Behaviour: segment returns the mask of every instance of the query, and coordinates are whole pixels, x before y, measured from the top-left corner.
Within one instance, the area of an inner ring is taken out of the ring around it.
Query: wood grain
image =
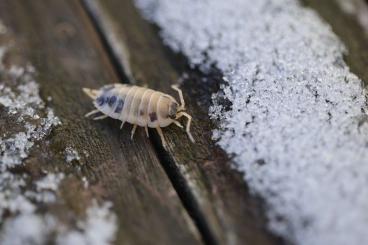
[[[260,201],[255,197],[251,196],[244,182],[241,174],[232,169],[230,159],[215,144],[211,139],[211,132],[215,126],[208,117],[208,109],[211,99],[211,93],[219,90],[218,85],[212,81],[207,83],[202,81],[205,77],[197,71],[188,69],[184,58],[173,54],[168,48],[164,47],[157,33],[157,29],[142,18],[130,0],[119,1],[113,0],[86,0],[85,4],[95,22],[98,27],[107,47],[111,51],[111,56],[115,61],[116,67],[122,71],[131,83],[146,84],[150,87],[170,94],[176,97],[176,93],[170,89],[170,85],[177,82],[184,71],[189,76],[184,82],[182,86],[188,107],[188,111],[194,118],[192,130],[196,143],[192,144],[183,131],[174,126],[164,128],[164,133],[169,145],[169,152],[162,150],[157,134],[153,139],[160,153],[161,159],[178,192],[208,243],[221,244],[281,244],[280,240],[268,233],[265,229],[265,220]],[[214,73],[209,79],[220,81],[221,76]]]
[[[29,173],[34,179],[44,170],[56,170],[64,172],[69,176],[61,188],[61,196],[63,203],[56,207],[48,206],[42,209],[75,223],[75,217],[67,217],[67,213],[73,212],[76,217],[85,211],[85,207],[93,199],[111,200],[118,219],[119,227],[116,244],[200,244],[201,240],[196,229],[183,206],[160,163],[154,148],[143,132],[137,132],[134,141],[130,140],[130,126],[119,131],[119,122],[109,119],[102,121],[87,120],[83,115],[92,109],[91,101],[81,92],[83,87],[97,88],[106,84],[120,81],[89,19],[79,1],[63,1],[53,0],[49,1],[3,0],[0,4],[0,18],[9,29],[13,38],[14,53],[23,60],[34,65],[37,71],[37,80],[40,84],[43,100],[51,95],[52,101],[48,103],[63,122],[45,142],[40,142],[25,163],[25,168],[17,171]],[[64,149],[70,145],[81,154],[81,159],[71,164],[65,164]],[[86,191],[82,186],[82,176],[87,176],[90,186]]]
[[[344,44],[347,49],[347,52],[344,58],[345,61],[348,65],[353,73],[355,74],[365,82],[365,86],[367,86],[368,76],[368,34],[367,29],[364,29],[357,19],[360,18],[353,13],[352,15],[343,11],[338,3],[338,0],[328,0],[324,1],[312,0],[302,0],[307,6],[312,8],[326,21],[330,24],[333,30]],[[351,4],[359,8],[359,4],[364,4],[364,0],[360,1],[352,1]]]

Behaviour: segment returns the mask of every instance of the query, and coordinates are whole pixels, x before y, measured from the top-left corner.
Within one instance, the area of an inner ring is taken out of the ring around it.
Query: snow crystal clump
[[[47,174],[47,175],[34,183],[25,184],[29,179],[29,177],[25,175],[19,175],[13,174],[8,171],[0,172],[0,225],[3,221],[3,214],[7,211],[13,214],[31,214],[35,212],[36,208],[35,203],[52,203],[56,201],[56,195],[60,182],[64,178],[64,174],[60,173],[56,174],[52,173]],[[31,190],[25,190],[27,186],[32,187]]]
[[[86,218],[85,220],[79,220],[77,229],[68,229],[51,215],[37,215],[33,213],[24,213],[19,215],[14,218],[9,218],[4,224],[4,226],[0,232],[0,244],[7,245],[40,244],[47,244],[48,240],[55,234],[59,234],[57,236],[56,244],[61,245],[69,245],[73,244],[84,245],[107,245],[113,242],[117,228],[117,220],[115,214],[111,212],[111,203],[106,202],[99,206],[95,200],[93,204],[87,209]]]
[[[50,231],[55,225],[54,219],[50,216],[43,217],[38,215],[32,214],[23,214],[14,219],[10,219],[4,224],[4,228],[0,234],[0,244],[7,245],[16,245],[33,244],[37,245],[46,244],[48,235],[49,235]]]
[[[163,39],[173,50],[181,52],[187,56],[193,66],[198,64],[203,71],[213,64],[223,73],[228,86],[222,89],[226,99],[232,102],[232,107],[228,112],[216,102],[217,96],[213,96],[215,105],[211,109],[210,116],[220,120],[220,128],[213,133],[219,145],[230,154],[234,154],[237,167],[245,173],[245,178],[252,190],[266,199],[270,229],[296,244],[309,245],[342,244],[368,244],[368,187],[368,117],[366,113],[366,94],[362,86],[362,81],[350,72],[343,59],[345,48],[329,26],[312,10],[302,6],[297,0],[234,0],[226,1],[218,0],[208,1],[186,0],[136,0],[136,4],[148,18],[160,26]]]
[[[39,180],[35,182],[35,187],[36,191],[26,191],[24,195],[31,200],[33,200],[39,203],[52,203],[56,202],[56,195],[58,191],[60,183],[64,179],[65,175],[62,173],[48,173],[48,174]]]
[[[75,160],[78,161],[80,160],[80,157],[78,151],[71,147],[66,147],[65,152],[65,158],[66,162],[70,163]]]
[[[39,87],[34,78],[35,69],[31,66],[27,66],[26,68],[11,66],[11,69],[0,69],[0,73],[4,74],[4,77],[10,76],[15,78],[19,84],[13,89],[1,83],[0,86],[0,105],[4,107],[8,114],[17,118],[15,123],[23,125],[24,130],[15,133],[5,138],[0,136],[0,168],[12,167],[21,163],[27,156],[34,143],[46,137],[50,132],[53,127],[59,125],[60,121],[54,114],[53,110],[46,107],[39,95]],[[2,63],[1,58],[0,63]]]
[[[57,191],[60,183],[64,178],[64,174],[63,173],[59,173],[55,174],[54,173],[50,173],[41,179],[36,182],[36,185],[37,191],[48,190]]]
[[[79,223],[79,230],[73,230],[60,235],[57,240],[57,244],[62,245],[76,244],[85,245],[107,245],[113,242],[117,228],[117,219],[115,214],[111,212],[111,203],[107,202],[103,203],[102,205],[98,205],[97,202],[93,202],[92,206],[87,209],[87,215],[86,220]]]
[[[26,185],[24,176],[18,176],[13,174],[9,172],[0,173],[0,225],[3,220],[3,214],[7,211],[14,213],[27,213],[25,214],[32,213],[35,209],[35,207],[31,200],[30,200],[24,196],[22,190]]]
[[[39,88],[35,78],[35,70],[31,65],[21,66],[10,65],[10,67],[5,67],[3,63],[4,57],[9,50],[9,45],[7,46],[0,46],[0,108],[6,124],[0,135],[0,222],[1,226],[0,235],[0,244],[41,244],[45,239],[44,235],[47,229],[48,225],[43,225],[43,218],[35,214],[37,207],[36,203],[45,203],[45,200],[54,201],[56,196],[52,193],[56,191],[58,183],[55,182],[51,189],[46,191],[40,187],[45,186],[45,180],[42,180],[38,183],[29,183],[30,177],[26,174],[20,174],[12,173],[9,169],[23,163],[23,160],[28,157],[29,152],[36,142],[45,138],[50,132],[52,128],[60,123],[59,119],[55,116],[52,109],[46,107],[39,95]],[[5,34],[7,29],[0,22],[0,35]],[[46,176],[45,179],[50,178],[55,175]],[[47,183],[51,186],[51,180]],[[32,190],[37,188],[37,192]]]

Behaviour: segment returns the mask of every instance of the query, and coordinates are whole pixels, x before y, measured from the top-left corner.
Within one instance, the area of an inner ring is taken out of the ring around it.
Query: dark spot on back
[[[151,112],[150,114],[149,112],[150,121],[153,122],[157,120],[157,116],[156,112]]]
[[[101,96],[97,98],[96,101],[100,107],[101,106],[104,105],[105,101],[105,97],[103,96]]]
[[[117,99],[116,96],[113,96],[109,98],[108,103],[108,104],[111,108],[115,103]]]
[[[144,115],[144,111],[142,110],[140,110],[140,116],[143,116]]]
[[[117,106],[114,112],[116,113],[120,113],[123,109],[124,105],[124,101],[121,99],[119,99],[118,102]]]

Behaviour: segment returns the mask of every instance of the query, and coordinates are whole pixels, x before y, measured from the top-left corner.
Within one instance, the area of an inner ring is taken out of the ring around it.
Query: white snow
[[[55,203],[57,200],[57,195],[60,183],[65,177],[66,176],[62,173],[48,173],[47,175],[40,179],[36,181],[35,182],[35,191],[26,191],[24,194],[26,197],[39,203]]]
[[[10,219],[4,224],[4,228],[0,234],[0,244],[7,245],[25,245],[30,244],[39,245],[47,243],[47,239],[50,234],[51,229],[55,226],[55,220],[50,216],[43,217],[35,214],[22,214],[14,219]]]
[[[45,107],[45,105],[39,95],[39,87],[34,78],[35,73],[33,68],[30,66],[23,68],[12,66],[8,70],[0,67],[0,73],[4,74],[4,78],[7,75],[16,79],[15,85],[13,81],[12,83],[17,88],[13,89],[3,84],[10,83],[9,81],[1,81],[0,86],[0,105],[6,108],[7,113],[16,117],[17,117],[16,123],[23,125],[24,130],[8,136],[4,138],[0,136],[0,169],[14,166],[20,164],[28,155],[29,151],[37,140],[39,141],[49,134],[52,128],[60,124],[60,120],[55,116],[53,110]],[[1,58],[0,63],[2,63]]]
[[[111,203],[107,202],[100,204],[93,200],[92,204],[86,211],[86,218],[83,220],[78,220],[78,226],[74,229],[66,228],[61,222],[51,215],[43,215],[32,213],[22,213],[14,218],[8,218],[4,224],[4,226],[0,231],[0,244],[5,245],[13,245],[36,244],[34,245],[48,244],[48,239],[51,239],[55,234],[57,235],[56,244],[61,245],[109,245],[114,241],[117,228],[117,220],[116,216],[111,210]]]
[[[3,220],[3,215],[5,211],[9,211],[12,213],[32,213],[35,209],[33,203],[27,198],[23,195],[22,190],[25,186],[25,176],[17,176],[9,172],[5,171],[0,173],[0,225]]]
[[[3,64],[3,59],[5,55],[9,50],[10,45],[0,46],[0,102],[1,110],[14,120],[7,126],[7,130],[1,132],[0,139],[0,224],[4,223],[3,216],[6,212],[19,215],[19,219],[32,218],[36,208],[35,202],[40,203],[54,201],[56,188],[45,191],[40,189],[36,191],[31,189],[27,191],[27,186],[33,187],[36,183],[25,184],[30,178],[25,174],[14,174],[9,170],[13,167],[22,164],[24,159],[28,157],[29,152],[35,143],[45,138],[51,132],[52,128],[60,123],[59,119],[55,116],[53,110],[45,106],[45,104],[39,96],[39,87],[35,79],[35,70],[30,64],[24,67],[20,67],[12,65],[7,69]],[[11,227],[18,222],[17,217],[6,223],[1,235],[6,236],[7,224]],[[55,183],[54,187],[59,183]]]
[[[13,44],[7,43],[0,45],[0,105],[10,116],[14,117],[14,128],[18,128],[15,126],[23,127],[23,130],[8,130],[11,132],[1,132],[4,134],[0,136],[0,169],[2,172],[6,168],[13,167],[16,165],[21,164],[23,159],[27,157],[34,143],[43,139],[48,135],[53,127],[59,125],[60,121],[54,114],[53,110],[47,107],[40,97],[39,92],[39,86],[36,80],[36,72],[34,67],[30,64],[22,66],[11,64],[7,67],[4,67],[3,60],[7,52],[11,49]],[[6,33],[0,33],[0,37]],[[3,25],[0,19],[0,26]]]
[[[73,161],[79,161],[80,159],[80,157],[78,151],[74,149],[75,148],[68,146],[70,147],[66,147],[65,152],[65,158],[66,162],[71,163]]]
[[[57,191],[60,183],[64,178],[65,177],[63,173],[59,173],[55,174],[54,173],[50,173],[41,179],[36,182],[36,185],[37,191],[48,190]]]
[[[65,233],[60,234],[57,240],[57,245],[68,245],[72,244],[85,245],[107,245],[113,242],[117,228],[117,219],[115,214],[111,212],[111,203],[105,201],[102,205],[98,205],[96,201],[94,201],[91,206],[87,209],[86,220],[79,223],[79,230],[72,230]]]
[[[223,73],[228,85],[222,87],[223,96],[233,104],[229,112],[216,102],[221,93],[213,96],[214,103],[209,116],[220,120],[220,128],[212,134],[222,148],[235,157],[236,167],[245,172],[244,177],[253,192],[263,197],[266,202],[270,229],[296,244],[307,245],[344,244],[368,244],[368,123],[366,94],[361,85],[362,81],[350,72],[343,60],[344,46],[328,25],[312,10],[302,6],[297,0],[228,0],[199,1],[195,0],[136,0],[137,5],[147,18],[159,25],[163,39],[174,51],[181,52],[187,56],[192,66],[199,66],[205,73],[212,64]]]

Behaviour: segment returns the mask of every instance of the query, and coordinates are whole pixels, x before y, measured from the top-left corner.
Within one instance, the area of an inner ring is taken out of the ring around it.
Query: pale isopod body
[[[146,133],[148,138],[148,127],[152,128],[156,128],[161,138],[163,146],[166,150],[166,143],[161,128],[168,126],[173,123],[182,128],[182,125],[176,120],[183,116],[189,118],[186,127],[186,131],[191,141],[195,142],[190,132],[191,116],[185,112],[185,104],[181,90],[175,85],[171,87],[179,93],[180,101],[181,105],[170,95],[157,91],[143,87],[121,84],[110,84],[112,85],[107,85],[97,90],[85,88],[83,90],[87,95],[93,99],[93,103],[96,109],[87,114],[86,117],[90,116],[96,113],[100,112],[104,115],[93,118],[96,120],[103,119],[109,117],[123,121],[122,122],[121,127],[127,122],[134,125],[132,130],[131,137],[132,139],[137,126],[145,127]]]

